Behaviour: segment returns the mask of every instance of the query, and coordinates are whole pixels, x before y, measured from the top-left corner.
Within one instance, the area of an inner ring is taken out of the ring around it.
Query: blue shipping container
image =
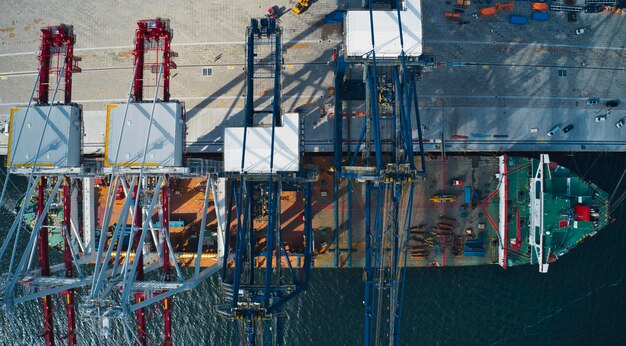
[[[509,23],[512,24],[519,25],[523,25],[527,24],[528,20],[526,17],[520,16],[511,15],[510,17],[509,15]]]
[[[486,252],[484,248],[484,233],[479,233],[477,239],[468,239],[464,245],[464,256],[484,256]]]
[[[531,18],[532,20],[541,21],[548,21],[549,19],[549,13],[545,12],[534,12],[531,14]]]
[[[469,186],[465,186],[465,199],[464,203],[467,204],[471,203],[471,187]]]

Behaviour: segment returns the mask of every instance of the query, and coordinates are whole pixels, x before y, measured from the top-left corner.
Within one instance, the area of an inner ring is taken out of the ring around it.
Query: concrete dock
[[[530,21],[526,26],[513,26],[507,23],[509,13],[528,15],[530,4],[521,1],[513,11],[486,18],[473,18],[480,5],[472,5],[465,10],[463,24],[445,19],[443,13],[453,7],[442,2],[423,6],[424,53],[433,53],[441,64],[423,75],[418,90],[426,150],[440,152],[443,144],[446,151],[622,151],[626,149],[626,128],[616,129],[615,123],[626,116],[625,106],[607,109],[604,105],[607,100],[620,99],[626,84],[624,60],[626,37],[622,34],[626,25],[622,15],[579,13],[577,22],[568,22],[565,13],[552,12],[549,22]],[[0,123],[6,123],[11,108],[27,104],[35,81],[40,27],[61,23],[73,24],[77,37],[76,50],[83,72],[74,75],[74,101],[83,105],[85,125],[84,153],[102,153],[106,104],[126,101],[131,82],[133,34],[136,20],[160,16],[170,18],[174,34],[173,46],[178,55],[171,85],[172,97],[184,102],[187,110],[187,144],[189,153],[213,153],[221,151],[222,127],[239,123],[244,101],[244,36],[249,17],[263,17],[267,8],[276,5],[286,10],[294,4],[289,1],[262,1],[243,6],[239,3],[218,1],[182,5],[170,0],[150,8],[140,1],[125,1],[124,16],[112,16],[114,4],[85,4],[79,1],[24,2],[19,6],[29,11],[6,7],[0,28]],[[337,1],[317,1],[304,14],[297,16],[287,10],[281,18],[284,35],[284,111],[298,110],[305,115],[305,147],[307,151],[328,152],[332,150],[334,120],[321,115],[333,98],[327,91],[333,83],[333,72],[329,63],[333,49],[342,43],[342,26],[323,23],[324,16],[337,8]],[[563,127],[574,123],[573,131],[548,137],[547,132],[557,124]],[[363,119],[351,119],[351,137],[356,140]],[[7,135],[0,135],[0,154],[6,154]],[[584,26],[591,28],[584,35],[575,35],[575,29]],[[606,121],[597,123],[593,119],[609,111]],[[599,98],[599,104],[587,105],[588,98]],[[205,67],[212,68],[210,77],[202,75]]]

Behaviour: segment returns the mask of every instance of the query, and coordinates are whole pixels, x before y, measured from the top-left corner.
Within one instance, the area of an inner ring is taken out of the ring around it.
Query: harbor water
[[[407,270],[400,345],[626,345],[626,204],[621,204],[613,214],[615,222],[551,265],[548,274],[539,274],[537,266],[520,266],[504,270],[497,266],[420,268]],[[285,345],[359,345],[363,343],[363,286],[361,269],[314,269],[308,290],[287,304]],[[217,316],[212,308],[219,300],[216,275],[195,290],[178,295],[174,298],[173,337],[176,345],[226,345],[232,340],[231,323]],[[611,195],[626,165],[623,154],[585,154],[570,156],[562,154],[551,158],[598,185]],[[38,303],[17,306],[17,319],[11,320],[0,314],[0,345],[42,344],[43,340],[36,335],[41,331],[41,315]],[[102,339],[89,320],[81,319],[79,312],[78,339],[80,345],[118,345],[126,342],[122,334],[114,331],[109,340]],[[0,239],[4,239],[13,217],[9,211],[2,210],[0,222]],[[149,326],[149,344],[155,344],[162,336],[160,326],[153,322]],[[55,312],[56,335],[63,336],[63,310]],[[6,272],[8,261],[6,256],[0,262],[0,272]],[[624,190],[626,181],[616,194],[616,199]],[[66,344],[66,340],[57,339],[58,344]]]

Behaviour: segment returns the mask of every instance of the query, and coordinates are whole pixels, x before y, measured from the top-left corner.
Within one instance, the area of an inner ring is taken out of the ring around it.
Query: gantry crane
[[[76,344],[74,296],[78,287],[90,287],[80,307],[83,317],[93,317],[101,327],[101,335],[108,337],[113,320],[121,323],[128,343],[146,344],[156,342],[148,333],[146,319],[154,314],[144,314],[145,307],[155,303],[162,303],[163,329],[161,344],[172,345],[172,295],[192,289],[218,271],[223,262],[225,218],[225,178],[217,176],[222,163],[191,158],[184,161],[184,109],[182,104],[170,100],[169,73],[176,66],[171,59],[176,55],[170,50],[172,35],[168,19],[139,20],[136,35],[132,81],[127,103],[107,106],[107,129],[104,162],[81,158],[82,122],[80,106],[71,102],[71,73],[79,72],[73,52],[74,36],[72,27],[67,25],[43,28],[39,72],[27,107],[12,110],[7,174],[0,201],[4,206],[10,175],[24,175],[28,177],[27,189],[17,215],[0,248],[0,259],[6,254],[10,257],[9,269],[0,282],[0,303],[10,323],[4,326],[7,332],[18,332],[14,305],[36,299],[43,299],[44,328],[42,333],[30,333],[31,342],[38,342],[36,334],[42,335],[49,346],[66,339],[69,344]],[[187,179],[196,177],[206,180],[197,252],[193,254],[195,269],[190,275],[181,271],[169,235],[169,200],[172,178]],[[82,179],[85,190],[93,194],[94,179],[107,174],[112,186],[106,192],[102,228],[98,231],[80,223],[77,210],[71,206],[77,196],[72,187]],[[218,244],[216,258],[205,260],[205,236],[210,193],[216,210]],[[68,333],[64,336],[54,335],[52,315],[59,304],[54,302],[56,294],[63,294],[67,305]],[[63,239],[63,264],[50,263],[48,233],[57,231]],[[49,75],[57,72],[58,80],[50,99]],[[113,212],[119,189],[125,191],[122,206]],[[143,94],[146,87],[154,88],[154,98],[145,100]],[[59,89],[65,92],[65,103],[54,102]],[[155,82],[151,84],[143,74],[147,69],[153,73]],[[91,249],[94,236],[99,238],[93,254]],[[146,247],[148,234],[152,235],[152,247]],[[155,61],[148,60],[147,53],[154,52]],[[40,268],[35,268],[37,248]],[[40,138],[34,144],[25,138]]]
[[[334,168],[334,217],[335,265],[339,266],[341,254],[346,253],[346,263],[351,266],[352,230],[352,194],[364,194],[365,221],[365,288],[364,339],[366,345],[398,345],[403,293],[414,196],[417,184],[425,177],[426,171],[416,87],[415,82],[417,78],[414,59],[410,61],[404,50],[400,7],[396,6],[401,53],[396,59],[377,59],[373,0],[369,4],[372,49],[364,60],[349,61],[336,51],[334,55],[335,79]],[[346,69],[356,65],[362,65],[367,85],[366,94],[367,119],[364,123],[354,153],[349,144],[346,149],[343,133],[342,86]],[[339,236],[344,228],[340,213],[339,191],[344,183],[346,187],[347,216],[345,224],[347,237],[347,249],[341,249]],[[391,122],[392,130],[385,139],[381,131],[381,102],[385,102],[385,121]],[[420,165],[415,164],[415,145],[419,151]],[[413,128],[417,129],[417,139],[413,139]]]
[[[2,284],[2,305],[10,318],[14,318],[13,314],[14,304],[42,298],[43,335],[46,345],[53,345],[59,340],[66,339],[69,345],[76,345],[75,288],[86,284],[77,261],[78,250],[75,248],[79,237],[71,220],[71,192],[76,174],[80,169],[81,107],[72,103],[72,74],[81,71],[77,64],[80,59],[74,56],[73,51],[76,39],[71,25],[63,24],[41,28],[41,44],[39,54],[39,72],[27,107],[12,109],[7,172],[0,201],[4,205],[10,174],[28,176],[28,187],[17,215],[0,250],[0,259],[13,241],[8,275]],[[55,336],[53,317],[58,293],[63,295],[67,314],[67,333],[63,336]],[[63,262],[62,266],[50,264],[49,235],[52,231],[62,236]],[[30,234],[25,250],[18,245],[25,232],[24,227],[29,227]],[[50,99],[50,75],[57,77],[53,95]],[[35,249],[38,249],[39,270],[32,269]],[[58,90],[65,92],[63,102],[56,102]],[[25,218],[30,214],[34,216],[30,225],[24,226]],[[59,88],[63,80],[65,87]],[[31,214],[29,207],[34,207]],[[15,266],[18,257],[20,262]]]
[[[170,70],[177,67],[171,59],[177,55],[171,51],[172,30],[167,19],[157,18],[137,21],[132,81],[127,103],[109,105],[107,109],[106,136],[103,174],[107,175],[110,182],[101,229],[99,233],[89,294],[82,307],[84,316],[93,318],[100,326],[102,335],[108,337],[113,321],[122,325],[127,342],[143,345],[158,343],[164,345],[172,345],[172,298],[175,294],[195,287],[219,269],[220,260],[215,260],[201,271],[209,193],[213,193],[218,219],[223,212],[223,186],[217,177],[219,164],[200,159],[184,159],[185,118],[183,104],[171,99],[169,88]],[[170,193],[173,179],[188,179],[193,177],[206,179],[202,217],[194,263],[196,268],[190,276],[179,268],[179,259],[170,239]],[[161,341],[148,331],[148,318],[154,318],[158,305],[148,314],[144,309],[155,302],[162,305],[163,332]],[[117,191],[121,188],[125,197],[120,209],[115,208]],[[154,93],[151,99],[144,98],[145,88],[153,88]],[[146,70],[154,74],[154,84],[144,75]],[[218,230],[223,233],[223,222],[218,222]]]
[[[221,280],[222,303],[216,308],[219,314],[233,321],[235,339],[234,344],[240,343],[242,337],[246,344],[253,345],[262,340],[263,344],[283,345],[284,304],[307,287],[312,258],[312,235],[311,184],[316,178],[315,172],[303,170],[300,164],[294,164],[288,169],[278,164],[279,148],[298,146],[298,114],[283,114],[281,105],[282,31],[274,18],[251,19],[246,38],[246,95],[245,116],[242,128],[226,130],[224,144],[225,175],[230,185],[228,198],[227,223],[229,232],[225,239],[225,250],[234,252],[223,257]],[[282,229],[280,200],[284,191],[294,191],[302,200],[304,230],[300,252],[285,246]],[[255,89],[262,87],[273,90],[273,96],[269,104],[256,106]],[[287,144],[288,136],[278,137],[278,131],[290,132],[289,127],[295,131],[295,143]],[[271,120],[271,127],[254,126],[266,114]],[[261,152],[270,154],[257,162],[260,152],[254,150],[259,146],[259,139],[265,142]],[[240,154],[241,160],[227,154],[233,151]],[[259,225],[258,219],[263,217],[265,228]],[[299,152],[290,158],[299,162]]]
[[[90,304],[85,306],[86,311],[101,313],[98,308],[110,293],[108,288],[114,280],[121,280],[123,284],[121,312],[129,320],[127,301],[133,290],[135,306],[148,298],[146,292],[140,288],[132,289],[135,281],[140,282],[144,280],[144,269],[143,242],[155,209],[160,209],[160,224],[164,238],[168,238],[168,205],[169,173],[175,170],[164,168],[164,174],[156,174],[146,171],[146,166],[154,166],[154,161],[146,160],[153,126],[164,118],[155,119],[155,114],[159,117],[164,108],[172,110],[176,122],[184,116],[181,104],[170,102],[169,81],[171,69],[177,67],[171,59],[175,54],[171,50],[172,31],[169,26],[169,20],[157,18],[138,21],[135,36],[133,75],[128,103],[123,104],[124,110],[121,118],[116,112],[120,105],[110,105],[107,109],[107,134],[116,141],[110,144],[107,136],[105,163],[108,169],[113,188],[109,190],[105,213],[105,219],[100,233],[92,285],[90,295]],[[115,193],[120,185],[125,191],[126,199],[114,230],[109,246],[106,246]],[[122,118],[130,123],[141,121],[134,118],[138,110],[148,111],[150,115],[143,138],[127,126],[116,126]],[[135,336],[138,344],[145,345],[147,337],[146,330],[146,318],[143,307],[135,309],[137,327]],[[170,317],[172,304],[169,297],[164,299],[164,344],[171,344],[171,330]],[[170,250],[165,240],[160,251],[165,283],[171,281]],[[130,160],[120,157],[120,152],[132,151],[128,148],[130,136],[139,136],[134,140],[145,145],[138,150],[143,152]],[[121,260],[124,240],[117,237],[126,232],[129,213],[131,221],[130,226],[130,245],[126,250],[123,262]],[[116,240],[118,245],[112,272],[107,275],[108,265]],[[144,90],[147,86],[154,88],[154,99],[144,102]],[[155,75],[154,84],[147,83],[148,79],[144,75],[145,70],[149,70]],[[182,164],[175,160],[162,161],[158,164],[173,166]],[[182,136],[182,131],[176,126],[172,137]],[[156,186],[147,187],[149,179],[156,182]],[[108,325],[108,317],[104,315],[105,325]],[[162,98],[157,97],[162,88]],[[123,263],[122,270],[118,270],[120,263]],[[131,262],[131,251],[135,256]],[[147,57],[148,53],[153,53],[151,57]],[[157,132],[152,139],[159,136]],[[108,311],[104,314],[114,315]]]

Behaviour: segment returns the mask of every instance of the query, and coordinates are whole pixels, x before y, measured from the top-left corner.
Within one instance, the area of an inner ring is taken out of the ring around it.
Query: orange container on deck
[[[509,11],[513,10],[514,6],[514,2],[512,0],[511,2],[502,4],[496,4],[496,8],[497,12],[499,12],[505,10],[509,10]]]
[[[548,5],[547,3],[539,2],[533,2],[531,6],[532,11],[547,11],[548,9]]]
[[[497,12],[496,8],[494,7],[488,7],[486,8],[481,8],[479,12],[481,17],[491,16],[496,14]]]

